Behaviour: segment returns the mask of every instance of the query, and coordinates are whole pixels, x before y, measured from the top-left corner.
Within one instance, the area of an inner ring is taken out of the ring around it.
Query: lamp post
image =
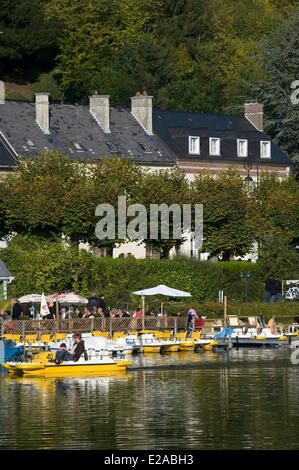
[[[241,272],[240,275],[241,279],[244,278],[245,284],[244,283],[245,296],[246,304],[248,301],[248,288],[247,283],[250,276],[250,272],[246,272],[246,273]]]
[[[244,168],[247,172],[247,175],[244,180],[245,182],[246,187],[251,190],[253,185],[253,179],[250,175],[250,171],[252,170],[253,164],[247,159],[243,161]],[[254,162],[253,162],[256,166],[256,184],[258,187],[259,181],[259,166],[258,161],[254,160]]]
[[[253,185],[253,179],[250,175],[250,172],[252,168],[252,163],[248,161],[244,161],[244,167],[247,172],[247,176],[245,178],[245,184],[248,190],[251,190]]]

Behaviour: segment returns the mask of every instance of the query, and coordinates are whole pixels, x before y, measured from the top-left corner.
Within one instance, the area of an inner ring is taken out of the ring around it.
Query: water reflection
[[[299,424],[298,418],[299,400],[297,393],[299,382],[299,368],[290,364],[289,351],[240,349],[218,354],[208,351],[201,353],[190,352],[134,357],[134,365],[140,369],[116,376],[49,378],[38,377],[18,378],[3,376],[0,380],[0,448],[5,449],[205,449],[241,449],[250,448],[273,449],[294,449],[298,447]]]

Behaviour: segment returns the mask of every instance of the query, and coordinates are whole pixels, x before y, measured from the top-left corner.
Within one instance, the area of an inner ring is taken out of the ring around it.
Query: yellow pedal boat
[[[66,361],[59,364],[52,362],[55,358],[55,354],[50,352],[44,351],[34,356],[34,362],[8,362],[1,365],[10,372],[18,375],[51,376],[74,376],[86,374],[105,374],[118,371],[126,371],[128,366],[132,365],[132,361],[128,361],[123,359],[114,359],[107,355],[88,356],[88,360],[85,360],[83,356],[77,361]]]
[[[181,351],[187,351],[194,350],[195,348],[195,341],[191,340],[182,340],[178,348],[180,352]]]

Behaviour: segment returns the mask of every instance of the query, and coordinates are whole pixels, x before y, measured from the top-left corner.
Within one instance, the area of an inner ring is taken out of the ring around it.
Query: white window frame
[[[196,155],[200,155],[200,137],[198,136],[189,136],[189,154]],[[194,151],[192,149],[192,143],[191,145],[192,139],[195,139],[197,143],[196,147],[198,148]]]
[[[237,156],[242,158],[243,157],[248,157],[248,140],[246,139],[237,139]],[[242,155],[240,151],[240,143],[242,142],[246,143],[246,149],[245,154]]]
[[[209,152],[210,156],[220,156],[220,138],[216,137],[210,137],[209,140]],[[217,141],[218,151],[216,152],[212,152],[212,141],[215,140]]]
[[[271,159],[271,141],[260,141],[260,156],[261,160],[262,158],[267,159],[265,158]],[[267,155],[263,155],[263,144],[264,144],[267,143],[268,145],[268,150]]]

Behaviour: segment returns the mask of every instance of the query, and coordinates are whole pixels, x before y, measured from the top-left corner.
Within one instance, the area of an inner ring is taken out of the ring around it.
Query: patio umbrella
[[[31,303],[29,302],[36,303],[41,303],[42,297],[42,295],[40,294],[29,294],[24,296],[23,296],[18,299],[20,303]]]
[[[191,294],[188,292],[172,288],[165,285],[158,285],[158,286],[151,288],[133,292],[133,294],[142,296],[142,328],[144,328],[145,303],[145,296],[148,295],[163,295],[171,297],[191,297]],[[161,301],[161,312],[163,308],[163,303]]]
[[[46,298],[44,294],[42,294],[41,299],[41,304],[40,313],[42,317],[45,316],[49,315],[50,312],[49,309]]]
[[[70,305],[75,304],[79,305],[80,304],[87,304],[88,302],[88,300],[81,296],[73,293],[67,293],[65,294],[61,294],[57,296],[58,301],[62,304],[66,304]]]

